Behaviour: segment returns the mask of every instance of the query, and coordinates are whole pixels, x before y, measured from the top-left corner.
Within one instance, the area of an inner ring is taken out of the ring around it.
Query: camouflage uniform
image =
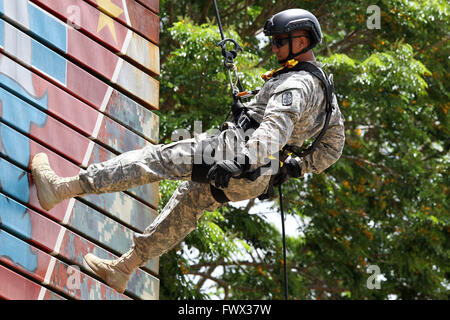
[[[211,194],[209,185],[190,181],[194,160],[194,153],[200,141],[208,137],[206,133],[196,137],[165,145],[148,146],[142,149],[128,152],[106,162],[91,165],[79,175],[86,193],[101,193],[122,191],[140,185],[165,179],[186,180],[179,187],[153,223],[145,229],[144,234],[134,234],[134,247],[141,258],[145,260],[161,255],[177,244],[196,228],[198,220],[204,211],[211,211],[221,206]],[[219,150],[225,150],[232,144],[233,136],[237,135],[237,145],[234,151],[248,156],[254,169],[264,164],[286,144],[301,146],[304,141],[317,135],[322,129],[326,113],[325,98],[321,83],[317,78],[304,71],[284,73],[267,81],[259,92],[246,106],[249,110],[248,115],[261,124],[246,142],[242,134],[232,125],[213,139]],[[334,109],[328,129],[314,152],[302,159],[298,158],[303,174],[311,172],[320,173],[339,159],[344,145],[344,120],[338,107],[336,97],[333,96]],[[230,201],[239,201],[255,198],[266,191],[270,179],[270,175],[262,175],[255,181],[231,178],[229,187],[223,190]]]

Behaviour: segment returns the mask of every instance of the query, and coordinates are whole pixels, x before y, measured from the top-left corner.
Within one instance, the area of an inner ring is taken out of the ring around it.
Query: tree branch
[[[239,267],[243,266],[252,267],[258,268],[259,267],[272,270],[277,266],[260,262],[240,261],[235,262],[225,262],[221,263],[213,262],[208,262],[192,265],[191,264],[190,269],[198,270],[203,267],[214,266],[219,267],[217,266],[230,267]],[[303,273],[318,263],[314,263],[306,267],[300,267],[295,263],[288,263],[288,268],[296,270],[299,273]],[[197,271],[192,271],[195,272]]]
[[[415,54],[416,55],[418,53],[423,54],[426,50],[427,48],[431,48],[435,47],[437,48],[444,44],[448,42],[450,38],[450,36],[448,36],[431,45],[426,45],[419,49]]]
[[[371,32],[373,30],[367,29],[365,30],[355,30],[351,31],[341,40],[335,43],[330,46],[325,47],[319,54],[327,56],[329,51],[330,52],[336,50],[341,53],[345,53],[350,49],[356,45],[364,42],[360,40],[363,40],[362,36]]]
[[[207,279],[206,277],[201,277],[201,278],[197,283],[196,285],[199,290],[202,288]],[[207,274],[212,274],[215,270],[217,267],[217,265],[212,265],[208,267]]]
[[[355,157],[354,156],[342,155],[341,158],[349,159],[349,160],[353,161],[358,164],[359,163],[363,163],[367,165],[379,168],[389,172],[391,174],[397,177],[399,174],[395,172],[391,169],[383,165],[374,163],[364,159]]]
[[[206,22],[206,18],[208,15],[209,10],[213,3],[213,0],[210,0],[205,6],[200,19],[200,23],[202,23]]]
[[[226,11],[226,12],[221,14],[221,20],[225,19],[230,16],[233,16],[234,18],[235,13],[241,9],[237,8],[238,4],[239,4],[240,0],[236,0]]]
[[[323,55],[327,54],[328,51],[331,51],[355,35],[357,32],[356,30],[352,30],[354,31],[349,32],[343,39],[335,43],[330,46],[324,48],[321,52],[322,56]]]
[[[254,205],[255,201],[255,199],[251,199],[251,201],[250,199],[247,205],[244,209],[244,211],[248,214],[250,210]]]
[[[221,279],[219,279],[208,274],[203,273],[199,272],[189,272],[190,275],[194,275],[206,278],[213,281],[217,283],[225,289],[225,296],[224,300],[228,300],[230,287],[229,283]],[[233,287],[234,290],[238,290],[246,292],[258,292],[259,290],[254,288],[240,287]]]
[[[195,272],[191,271],[187,274],[199,276],[213,281],[217,283],[221,286],[225,288],[226,288],[230,285],[227,282],[221,279],[214,277],[209,274],[200,272]]]
[[[314,15],[317,17],[318,16],[320,11],[328,1],[329,0],[324,0],[319,7],[315,10]]]

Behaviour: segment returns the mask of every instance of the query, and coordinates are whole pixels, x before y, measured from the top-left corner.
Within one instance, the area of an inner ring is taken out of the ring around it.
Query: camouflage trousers
[[[175,246],[197,227],[197,223],[204,211],[212,211],[223,205],[215,200],[210,191],[210,184],[191,182],[191,175],[194,162],[194,151],[201,140],[206,138],[206,134],[201,134],[195,138],[183,140],[165,145],[151,145],[144,148],[124,153],[105,162],[90,165],[80,173],[80,178],[84,192],[97,194],[124,191],[139,185],[150,183],[165,179],[176,180],[184,180],[174,193],[166,205],[153,222],[145,229],[143,234],[134,233],[134,248],[139,256],[146,261],[159,256]],[[256,180],[240,179],[232,178],[228,188],[222,190],[230,201],[239,201],[256,198],[266,190],[271,176],[263,175]],[[226,148],[227,141],[226,130],[216,138],[220,149]]]

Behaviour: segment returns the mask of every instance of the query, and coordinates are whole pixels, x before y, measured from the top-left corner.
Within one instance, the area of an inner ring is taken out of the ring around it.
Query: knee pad
[[[215,149],[217,145],[217,140],[215,136],[212,136],[200,141],[197,146],[194,152],[194,161],[192,170],[191,179],[193,182],[202,183],[210,183],[206,178],[208,172],[215,163],[214,157],[215,153]]]

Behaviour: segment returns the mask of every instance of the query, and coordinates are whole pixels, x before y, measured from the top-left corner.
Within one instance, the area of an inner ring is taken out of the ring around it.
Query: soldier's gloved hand
[[[227,188],[229,184],[231,177],[238,176],[246,172],[249,166],[248,158],[245,158],[245,161],[238,161],[237,159],[233,160],[222,160],[213,165],[209,171],[208,170],[207,178],[210,183],[214,180],[216,188]]]
[[[273,185],[277,187],[292,177],[300,177],[301,175],[301,169],[300,165],[295,158],[288,157],[284,162],[282,167],[279,168],[279,172],[275,175],[273,182],[274,181]]]

